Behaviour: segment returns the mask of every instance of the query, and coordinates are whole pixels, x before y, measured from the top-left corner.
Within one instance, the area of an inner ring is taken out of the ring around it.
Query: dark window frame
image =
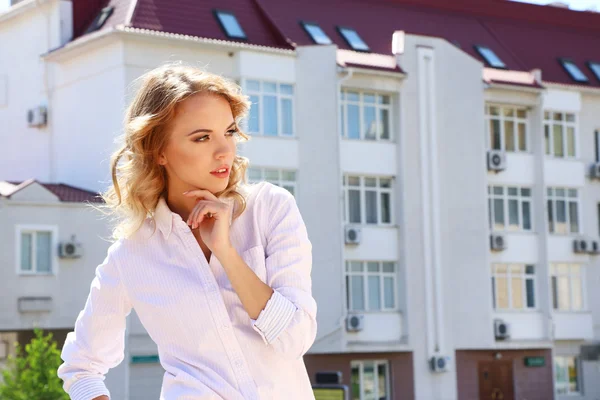
[[[299,23],[301,25],[303,29],[309,37],[315,44],[320,45],[324,45],[333,44],[333,40],[329,37],[318,23],[312,21],[300,20]],[[317,26],[329,41],[331,43],[318,43],[312,35],[310,31],[308,30],[307,25]]]
[[[217,22],[226,36],[230,39],[247,41],[248,39],[247,35],[242,26],[237,16],[233,12],[221,9],[213,9],[212,11],[215,18]],[[232,36],[225,25],[219,17],[219,14],[224,14],[232,16],[236,21],[241,31],[244,36],[243,37],[237,36]]]
[[[358,33],[357,30],[351,27],[347,26],[337,25],[336,28],[339,34],[348,45],[353,51],[362,52],[368,53],[371,52],[371,48],[369,46],[364,40]],[[347,39],[345,35],[343,34],[342,30],[348,30],[353,31],[367,48],[365,49],[356,49],[353,45],[351,41]]]
[[[473,46],[475,50],[485,62],[488,67],[498,69],[502,69],[507,70],[508,68],[505,62],[497,55],[495,51],[488,46],[480,44],[476,44]],[[484,54],[481,50],[482,49],[486,49],[492,52],[495,56],[502,64],[502,66],[493,65]]]
[[[559,57],[558,59],[559,63],[563,69],[574,82],[581,83],[589,83],[590,81],[589,79],[579,67],[573,60],[573,59],[566,57]],[[565,63],[569,63],[574,65],[581,73],[585,78],[585,80],[579,80],[574,77],[566,66]]]
[[[103,8],[96,16],[92,22],[88,27],[84,33],[84,34],[88,34],[96,31],[102,28],[106,22],[110,17],[114,11],[114,6],[109,6]]]
[[[600,81],[600,62],[588,60],[585,64],[586,64],[588,68],[596,78]],[[598,72],[591,67],[595,65],[598,70]]]

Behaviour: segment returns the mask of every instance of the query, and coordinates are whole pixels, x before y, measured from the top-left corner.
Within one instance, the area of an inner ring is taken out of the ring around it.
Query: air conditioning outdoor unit
[[[487,155],[487,159],[488,171],[493,171],[498,172],[502,171],[506,169],[506,152],[499,150],[488,150]]]
[[[588,241],[586,239],[582,238],[575,238],[573,242],[573,249],[574,253],[585,254],[583,253],[588,253],[589,249]]]
[[[346,322],[346,327],[347,331],[352,332],[356,332],[361,331],[364,327],[364,315],[352,314],[347,317]]]
[[[593,164],[592,164],[590,168],[590,177],[593,179],[600,179],[600,162],[598,162]]]
[[[81,257],[83,252],[82,249],[82,245],[79,243],[77,243],[73,240],[69,241],[61,242],[59,246],[59,256],[62,258],[77,258]]]
[[[491,250],[496,251],[501,251],[506,249],[506,238],[504,235],[495,233],[490,235],[490,246]]]
[[[593,255],[597,255],[600,254],[600,244],[598,240],[590,240],[588,244],[588,253]]]
[[[361,230],[359,227],[351,226],[347,226],[345,229],[345,243],[348,244],[358,244],[360,243],[361,235]]]
[[[450,359],[450,357],[441,355],[437,355],[432,357],[431,357],[429,361],[431,371],[434,372],[438,373],[445,372],[449,371]]]
[[[40,106],[27,110],[27,122],[30,127],[40,127],[46,125],[47,121],[47,110],[45,106]]]
[[[499,340],[504,340],[510,338],[510,328],[509,324],[504,321],[500,319],[495,319],[494,322],[494,334],[496,339]]]

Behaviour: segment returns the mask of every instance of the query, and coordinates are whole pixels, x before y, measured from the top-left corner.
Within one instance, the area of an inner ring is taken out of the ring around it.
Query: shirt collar
[[[168,205],[164,196],[161,196],[158,202],[154,212],[154,217],[155,223],[157,227],[162,233],[167,240],[171,232],[172,232],[173,226],[175,220],[182,221],[182,219],[180,215],[176,213],[172,212]],[[221,200],[229,203],[233,203],[233,199],[231,198]],[[230,227],[232,223],[233,211],[232,211],[229,222]]]

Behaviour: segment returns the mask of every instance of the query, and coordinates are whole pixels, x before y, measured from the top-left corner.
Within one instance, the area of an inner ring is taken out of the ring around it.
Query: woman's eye
[[[229,130],[228,133],[230,133],[230,136],[233,136],[238,133],[238,131],[234,129],[235,130]]]
[[[202,136],[193,140],[196,142],[203,142],[206,141],[202,139],[208,138],[208,135],[203,135],[205,136]]]

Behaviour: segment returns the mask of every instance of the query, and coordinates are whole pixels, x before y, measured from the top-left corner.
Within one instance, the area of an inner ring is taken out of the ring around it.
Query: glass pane
[[[490,144],[492,149],[501,150],[501,138],[500,125],[500,121],[495,119],[491,119],[490,122]]]
[[[527,279],[526,282],[526,286],[527,306],[529,308],[534,308],[535,306],[535,296],[534,281],[531,279]]]
[[[550,118],[550,113],[547,111],[545,111],[544,114],[544,118],[545,120],[549,120]]]
[[[499,116],[499,108],[495,106],[490,106],[489,111],[490,115],[495,116]]]
[[[569,204],[569,210],[570,232],[572,233],[579,233],[578,218],[578,204],[579,203],[570,201]]]
[[[526,114],[526,110],[524,109],[518,109],[517,112],[517,117],[520,118],[525,119],[527,117]]]
[[[521,196],[526,197],[531,197],[531,189],[529,188],[521,188]]]
[[[272,82],[263,82],[263,91],[266,93],[276,93],[277,91],[277,84]]]
[[[26,271],[32,271],[32,233],[21,233],[21,270]]]
[[[503,230],[504,228],[504,201],[501,199],[494,199],[493,204],[494,202],[494,229],[497,230]]]
[[[371,363],[365,363],[363,367],[363,382],[364,386],[363,389],[364,396],[364,400],[371,399],[375,400],[375,374],[374,365]]]
[[[390,96],[386,95],[378,95],[378,103],[381,104],[389,104],[390,102]]]
[[[553,233],[554,231],[555,233],[554,223],[554,219],[553,206],[554,202],[551,200],[547,200],[548,223],[549,228],[549,232]]]
[[[582,284],[581,276],[571,276],[572,290],[572,305],[571,310],[582,310],[583,308]]]
[[[519,151],[526,151],[527,149],[526,127],[525,123],[519,123],[518,126],[518,133]]]
[[[351,276],[352,290],[351,288],[352,304],[352,310],[365,310],[364,299],[364,293],[363,276]]]
[[[343,28],[339,31],[345,38],[350,45],[354,50],[364,50],[368,52],[369,48],[366,44],[361,38],[356,31],[352,29]]]
[[[567,362],[569,382],[569,393],[575,393],[579,392],[578,377],[578,371],[576,359],[575,357],[569,357]]]
[[[364,185],[367,187],[376,187],[377,185],[377,179],[375,178],[369,177],[365,177],[364,180]]]
[[[255,95],[251,95],[250,100],[252,104],[250,109],[248,125],[249,132],[259,132],[259,112],[260,108],[259,103],[259,96]]]
[[[256,168],[248,168],[248,177],[250,181],[250,182],[254,182],[262,180],[262,174],[260,169]]]
[[[295,190],[294,186],[286,185],[282,185],[283,188],[287,190],[293,195],[295,195]]]
[[[381,193],[381,222],[384,223],[391,223],[391,217],[390,198],[392,196],[388,193]]]
[[[566,121],[569,122],[575,122],[575,115],[571,113],[567,113],[566,116]]]
[[[381,139],[390,139],[390,132],[389,111],[386,109],[380,109],[379,112],[380,112],[379,131],[379,135]]]
[[[288,84],[280,84],[280,93],[288,95],[292,95],[293,93],[293,86]]]
[[[554,121],[562,121],[563,119],[563,114],[561,113],[554,113],[553,116]]]
[[[525,269],[525,273],[529,275],[531,275],[535,274],[535,269],[533,265],[527,265]]]
[[[359,261],[351,261],[350,264],[350,271],[353,272],[362,272],[364,271],[364,267],[363,262]]]
[[[363,101],[366,103],[370,103],[374,104],[375,102],[375,95],[373,94],[369,94],[365,93],[364,95],[363,93]]]
[[[512,294],[512,308],[517,309],[522,309],[524,306],[523,285],[523,281],[521,277],[515,277],[513,276],[511,280],[512,288],[511,286]]]
[[[349,222],[354,223],[361,223],[361,216],[360,195],[360,191],[356,190],[348,190],[349,204]]]
[[[577,189],[568,189],[568,197],[573,198],[577,198]]]
[[[365,191],[366,211],[366,223],[370,223],[375,224],[377,223],[377,192],[368,190],[370,191]]]
[[[570,310],[570,297],[569,280],[568,276],[557,276],[558,306],[559,310]]]
[[[394,279],[391,277],[384,277],[384,302],[385,308],[389,309],[391,308],[395,308],[394,284]]]
[[[517,196],[518,194],[518,188],[514,187],[508,187],[508,195],[511,196]]]
[[[379,272],[379,262],[367,262],[367,271],[370,272]]]
[[[382,268],[383,272],[393,273],[395,268],[395,266],[394,262],[383,262],[382,264]]]
[[[351,392],[352,400],[361,400],[360,395],[360,383],[359,366],[354,364],[351,368]]]
[[[353,101],[358,102],[359,100],[359,93],[357,92],[346,92],[347,98],[345,98],[349,101]]]
[[[279,180],[279,172],[278,170],[266,169],[264,171],[266,180],[277,181]]]
[[[350,284],[350,278],[352,278],[348,275],[346,275],[346,296],[347,306],[348,310],[352,310],[352,308],[350,296],[350,289],[351,291]],[[346,268],[348,269],[348,264],[346,264]]]
[[[263,96],[263,104],[264,102],[262,118],[263,116],[263,123],[264,135],[276,136],[278,131],[277,124],[277,98],[274,96]]]
[[[316,44],[330,44],[332,43],[330,38],[326,35],[318,25],[310,24],[305,23],[304,25],[305,29],[309,32]]]
[[[380,178],[379,181],[380,182],[379,186],[382,188],[391,188],[391,179],[387,178]]]
[[[369,288],[368,286],[369,296],[369,310],[381,310],[381,304],[380,281],[380,276],[368,276],[368,282]]]
[[[493,194],[498,195],[503,195],[504,191],[502,186],[494,186],[493,189]]]
[[[497,276],[495,279],[496,283],[497,303],[497,307],[500,309],[505,309],[509,308],[508,290],[507,279],[501,276]]]
[[[554,309],[558,309],[558,295],[559,297],[558,290],[558,281],[556,276],[552,276],[551,278],[552,290],[552,295],[553,307]]]
[[[246,82],[247,90],[252,91],[260,91],[260,82],[255,80],[249,80],[247,81]]]
[[[360,186],[360,177],[356,176],[349,176],[348,179],[348,185],[351,186]]]
[[[492,285],[492,296],[493,308],[495,309],[497,308],[496,301],[496,287],[495,278],[493,275],[491,279]]]
[[[571,157],[575,157],[575,129],[572,127],[567,127],[567,156]]]
[[[293,135],[293,119],[292,104],[292,100],[283,98],[281,100],[281,106],[282,128],[282,135]]]
[[[381,400],[388,400],[387,387],[387,369],[385,364],[379,364],[377,368],[378,368],[378,399]]]
[[[563,132],[562,125],[553,125],[553,151],[555,156],[560,157],[564,157],[563,140]]]
[[[504,121],[505,146],[506,151],[514,151],[515,149],[515,137],[514,122],[512,121]]]
[[[563,234],[567,233],[566,214],[566,202],[562,200],[558,200],[555,202],[556,206],[556,221],[555,232],[558,233]]]
[[[360,139],[360,131],[359,122],[360,118],[359,113],[359,105],[348,104],[347,109],[348,114],[347,119],[348,138],[353,139]]]
[[[363,128],[364,138],[367,140],[375,140],[377,135],[376,128],[376,112],[375,107],[365,106],[363,110]]]
[[[526,201],[525,201],[523,202],[522,203],[523,223],[522,229],[526,230],[530,230],[532,229],[531,216],[531,209],[530,202]]]
[[[37,272],[51,272],[51,232],[36,232],[36,252]]]
[[[345,129],[345,119],[344,108],[344,104],[341,104],[340,107],[340,126],[341,136],[344,137],[345,137],[346,134]]]
[[[514,109],[510,108],[503,108],[503,113],[505,117],[514,117]]]
[[[227,32],[228,36],[238,38],[245,38],[245,34],[242,29],[238,22],[236,17],[234,15],[227,13],[218,12],[217,15],[222,24]]]
[[[280,173],[282,173],[282,180],[287,181],[293,182],[296,181],[296,172],[294,171],[284,170]]]
[[[509,214],[509,229],[514,230],[518,230],[519,228],[519,210],[518,208],[519,204],[518,200],[516,200],[510,199],[512,200],[508,200]]]
[[[544,125],[544,129],[545,147],[545,154],[551,154],[551,148],[550,133],[550,129],[549,125]]]

